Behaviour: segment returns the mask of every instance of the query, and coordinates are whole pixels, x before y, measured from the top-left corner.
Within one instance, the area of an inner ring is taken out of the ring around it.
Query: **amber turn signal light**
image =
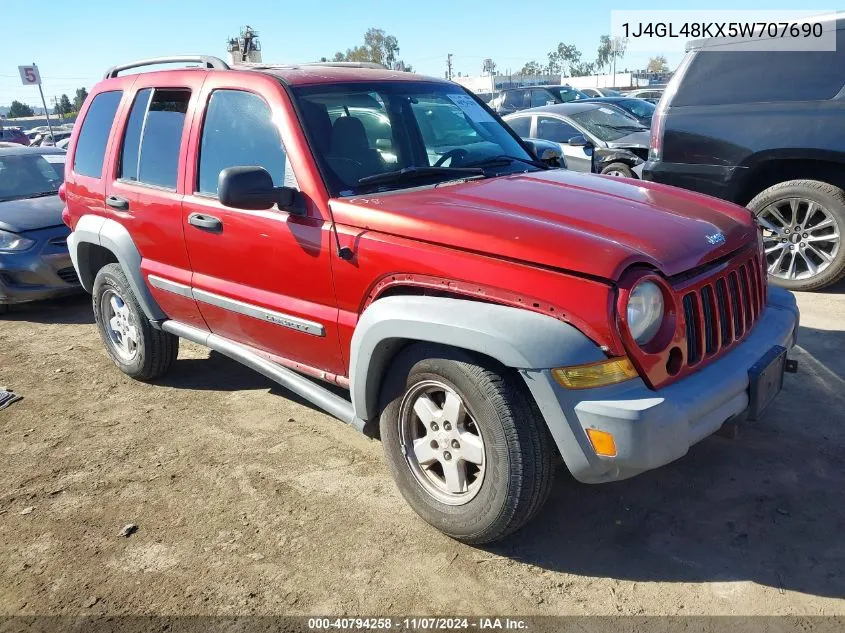
[[[597,455],[611,457],[616,457],[617,451],[612,433],[591,428],[585,430]]]
[[[556,381],[563,386],[570,389],[583,389],[604,386],[617,383],[634,378],[638,376],[636,369],[627,357],[619,357],[588,364],[551,369],[552,374]]]

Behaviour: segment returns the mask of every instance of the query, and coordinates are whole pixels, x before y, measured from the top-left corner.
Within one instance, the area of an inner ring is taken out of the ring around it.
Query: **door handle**
[[[197,213],[191,213],[188,218],[188,222],[192,225],[204,230],[216,232],[222,231],[223,225],[222,221],[218,218],[213,216]]]
[[[127,199],[116,196],[108,196],[106,199],[106,204],[111,207],[115,209],[124,211],[129,209],[129,202]]]

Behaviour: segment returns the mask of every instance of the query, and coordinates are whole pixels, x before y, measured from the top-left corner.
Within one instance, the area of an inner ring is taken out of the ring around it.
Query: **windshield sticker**
[[[614,114],[614,111],[608,108],[604,107],[600,107],[599,110],[599,111],[604,113],[607,114]]]
[[[42,154],[42,158],[49,163],[58,164],[65,164],[66,155],[62,154]]]
[[[480,123],[486,123],[494,121],[491,115],[487,112],[470,96],[466,94],[447,94],[448,98],[472,121]]]

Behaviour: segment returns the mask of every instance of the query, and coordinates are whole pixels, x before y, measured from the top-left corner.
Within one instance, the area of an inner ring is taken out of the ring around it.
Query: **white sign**
[[[493,118],[470,96],[466,94],[447,94],[446,96],[459,108],[472,121],[481,123],[492,122]]]
[[[41,81],[40,74],[36,65],[21,66],[18,67],[21,79],[24,85],[41,85]]]

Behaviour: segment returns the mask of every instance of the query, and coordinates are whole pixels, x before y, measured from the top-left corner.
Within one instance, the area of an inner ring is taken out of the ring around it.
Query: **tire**
[[[618,177],[627,177],[636,179],[636,176],[629,166],[620,162],[614,162],[604,167],[600,173],[606,175],[612,174]]]
[[[128,376],[141,381],[150,381],[165,373],[171,366],[178,356],[179,339],[172,334],[153,328],[137,300],[120,265],[114,262],[105,266],[97,273],[93,288],[93,308],[97,327],[104,346],[115,364]],[[113,328],[110,315],[117,319],[118,329]],[[118,342],[130,343],[124,346]]]
[[[774,284],[791,290],[806,291],[816,290],[832,284],[845,276],[845,247],[842,243],[842,237],[845,232],[845,191],[825,182],[810,180],[792,180],[769,187],[757,195],[747,205],[763,225],[764,243],[767,250],[782,244],[782,249],[768,254],[769,280]],[[832,229],[827,227],[814,230],[814,226],[821,224],[822,220],[832,219]],[[838,239],[825,241],[818,239],[833,235],[832,231],[838,235]],[[774,210],[791,226],[783,225],[776,217]],[[813,273],[807,262],[817,267],[818,273]],[[799,200],[797,207],[792,207],[790,200]],[[794,230],[796,225],[803,229],[800,233]],[[777,234],[771,228],[787,232]],[[793,246],[791,252],[783,247]],[[813,240],[803,242],[805,236]],[[772,268],[777,262],[777,270]],[[784,257],[778,260],[783,251]]]
[[[556,449],[542,416],[516,373],[483,362],[459,350],[428,344],[415,344],[400,352],[387,374],[391,383],[382,390],[382,403],[386,403],[380,417],[380,433],[389,468],[402,496],[422,519],[454,539],[470,544],[488,543],[502,538],[519,529],[537,513],[547,498],[553,481]],[[451,429],[463,444],[457,448],[447,434],[449,415],[440,418],[446,442],[436,439],[438,460],[426,468],[421,467],[416,448],[407,435],[408,424],[425,430],[425,444],[431,444],[428,438],[439,438],[413,411],[419,395],[448,408],[435,391],[428,394],[425,390],[443,386],[463,402],[467,415]],[[434,478],[446,482],[444,466],[450,466],[445,448],[466,457],[453,457],[455,470],[463,463],[466,492],[455,494],[438,490]],[[473,463],[473,454],[481,454],[483,470]],[[480,449],[476,440],[466,441],[471,434],[480,437]]]

